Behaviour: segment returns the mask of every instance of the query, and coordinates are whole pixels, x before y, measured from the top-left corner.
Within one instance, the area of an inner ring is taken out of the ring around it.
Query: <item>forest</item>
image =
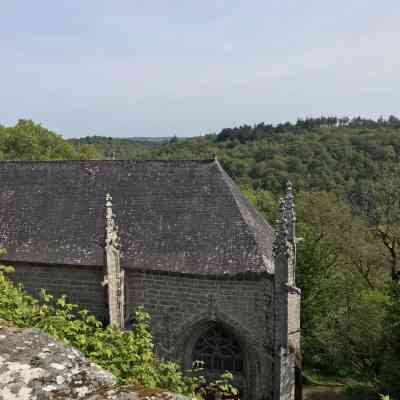
[[[93,136],[80,139],[65,140],[59,135],[29,120],[19,120],[14,127],[0,126],[0,159],[50,160],[59,159],[200,159],[216,157],[239,186],[244,194],[273,225],[277,217],[277,207],[288,179],[292,181],[295,191],[298,245],[297,284],[302,290],[301,320],[303,361],[306,381],[310,383],[331,381],[344,383],[353,395],[365,399],[377,393],[390,394],[395,400],[400,398],[400,120],[395,117],[373,119],[327,116],[328,117],[298,119],[295,123],[245,125],[191,138],[129,139]]]

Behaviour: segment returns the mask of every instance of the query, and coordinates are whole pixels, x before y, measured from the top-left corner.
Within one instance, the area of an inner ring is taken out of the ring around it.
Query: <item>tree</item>
[[[337,374],[356,375],[373,380],[377,377],[382,364],[381,355],[383,348],[383,322],[387,297],[382,288],[384,282],[382,269],[376,251],[380,244],[371,232],[366,222],[352,214],[351,207],[334,194],[325,192],[301,193],[297,196],[298,224],[298,234],[301,239],[298,245],[297,282],[302,291],[302,304],[301,321],[305,364],[313,365]]]
[[[83,145],[79,146],[79,158],[83,160],[87,160],[98,159],[99,157],[99,155],[94,145],[86,144],[87,145]]]
[[[388,292],[389,298],[386,307],[386,315],[384,323],[385,335],[384,340],[386,347],[385,352],[381,355],[383,359],[383,366],[380,375],[381,391],[385,391],[391,394],[394,399],[400,399],[400,285],[397,283],[391,285]]]
[[[15,126],[1,129],[0,132],[0,146],[3,159],[36,160],[69,159],[75,159],[80,158],[72,146],[64,140],[58,135],[29,120],[19,120]]]
[[[400,166],[396,165],[382,166],[380,172],[366,192],[362,194],[361,210],[368,219],[374,231],[376,236],[382,243],[386,251],[386,259],[388,263],[392,281],[400,283]]]
[[[335,194],[326,192],[310,193],[302,192],[296,198],[296,205],[298,217],[298,235],[301,239],[298,245],[297,260],[297,282],[302,291],[301,312],[301,320],[303,343],[306,363],[316,363],[321,366],[326,367],[333,363],[331,357],[326,350],[324,345],[317,333],[327,314],[335,313],[338,294],[337,279],[340,270],[339,266],[342,261],[342,240],[337,238],[345,236],[348,231],[348,225],[349,207],[339,200]]]

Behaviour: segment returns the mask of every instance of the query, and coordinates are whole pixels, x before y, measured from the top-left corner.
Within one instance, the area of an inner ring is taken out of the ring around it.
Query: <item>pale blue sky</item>
[[[234,0],[170,1],[152,0],[3,0],[0,4],[0,124],[13,125],[18,118],[29,118],[67,137],[92,135],[123,136],[188,136],[214,132],[243,123],[278,122],[323,114],[376,116],[400,113],[400,0],[394,0]]]

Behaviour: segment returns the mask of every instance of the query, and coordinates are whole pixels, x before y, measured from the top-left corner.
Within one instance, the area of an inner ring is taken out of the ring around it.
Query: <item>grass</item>
[[[303,382],[305,386],[345,386],[348,382],[344,379],[337,376],[317,369],[311,368],[305,368],[303,371],[304,380]]]

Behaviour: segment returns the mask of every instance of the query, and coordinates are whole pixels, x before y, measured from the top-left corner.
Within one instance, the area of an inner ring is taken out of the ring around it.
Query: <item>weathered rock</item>
[[[0,400],[57,400],[66,399],[103,400],[137,400],[141,399],[184,400],[183,396],[160,391],[137,390],[137,388],[117,386],[115,377],[87,359],[77,350],[64,344],[37,330],[29,329],[20,329],[4,324],[0,320]]]

